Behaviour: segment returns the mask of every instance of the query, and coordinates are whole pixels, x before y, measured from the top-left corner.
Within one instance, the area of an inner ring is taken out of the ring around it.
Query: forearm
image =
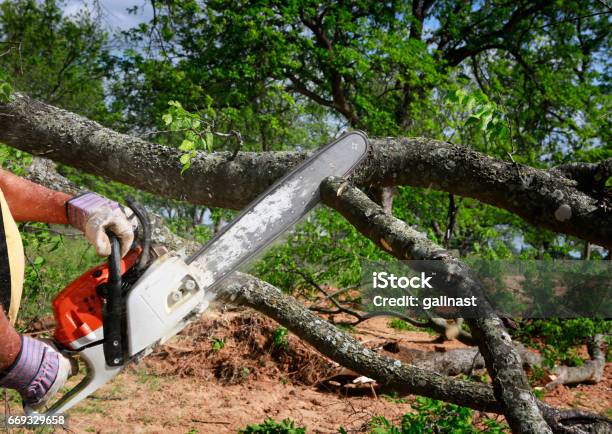
[[[19,335],[11,325],[2,308],[0,305],[0,341],[2,345],[0,348],[0,378],[4,372],[12,364],[19,353],[21,346],[21,340]]]
[[[66,193],[54,191],[42,186],[17,176],[5,170],[0,170],[0,188],[4,195],[12,215],[15,220],[19,222],[26,221],[34,221],[47,223],[64,224],[68,224],[65,209],[65,203],[72,197]]]

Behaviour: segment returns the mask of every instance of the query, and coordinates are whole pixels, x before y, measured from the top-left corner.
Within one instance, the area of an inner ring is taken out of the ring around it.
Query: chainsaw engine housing
[[[57,295],[53,301],[53,309],[56,322],[55,341],[67,349],[76,350],[103,339],[103,322],[102,313],[103,299],[99,293],[99,289],[107,283],[109,275],[108,263],[106,262],[89,270],[76,279]],[[142,251],[142,247],[136,247],[129,251],[127,255],[121,260],[121,274],[124,274],[135,265]]]

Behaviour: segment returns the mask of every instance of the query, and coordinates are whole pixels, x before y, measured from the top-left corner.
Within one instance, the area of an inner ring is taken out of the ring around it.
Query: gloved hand
[[[67,219],[72,226],[84,232],[85,236],[94,246],[99,256],[107,256],[111,255],[111,246],[106,231],[110,229],[120,240],[122,258],[128,252],[134,239],[134,231],[137,226],[136,218],[128,219],[122,208],[118,203],[93,193],[89,192],[71,199],[66,203]]]
[[[20,352],[12,366],[0,379],[0,386],[17,390],[22,397],[24,404],[36,409],[44,407],[60,390],[65,384],[68,377],[78,372],[78,367],[67,358],[57,351],[54,345],[26,336],[22,336]]]

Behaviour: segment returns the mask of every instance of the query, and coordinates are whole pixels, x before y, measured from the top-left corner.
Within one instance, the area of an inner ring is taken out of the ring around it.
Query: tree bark
[[[238,153],[233,160],[230,152],[198,153],[189,169],[181,175],[182,166],[179,161],[181,151],[110,130],[82,117],[15,93],[13,102],[0,106],[0,141],[25,151],[41,156],[163,196],[205,205],[234,209],[241,209],[277,179],[304,159],[307,154],[303,152]],[[513,212],[534,225],[578,237],[607,248],[612,248],[612,209],[602,205],[601,200],[577,188],[579,181],[568,178],[564,170],[542,170],[494,159],[469,148],[424,138],[372,139],[372,152],[352,179],[357,185],[370,186],[409,185],[436,189],[481,201]]]
[[[596,383],[602,380],[606,361],[604,351],[601,349],[604,339],[603,335],[595,335],[587,344],[589,354],[591,359],[587,361],[581,366],[572,367],[564,366],[557,367],[554,371],[555,377],[553,381],[546,385],[547,390],[558,384],[576,384],[585,382]]]
[[[237,273],[218,289],[218,298],[232,303],[248,306],[273,319],[307,342],[324,355],[343,366],[375,380],[380,384],[403,395],[415,394],[441,400],[484,412],[505,413],[503,406],[497,399],[491,386],[480,383],[454,379],[386,357],[366,348],[358,341],[308,310],[293,297],[285,295],[278,289],[267,283],[247,274]],[[546,421],[554,433],[567,434],[605,433],[612,429],[612,421],[602,416],[587,412],[557,409],[540,401],[536,401]]]
[[[470,375],[476,370],[485,368],[485,362],[477,348],[458,348],[440,352],[436,351],[426,351],[408,348],[404,348],[401,343],[390,341],[382,347],[389,352],[401,354],[403,360],[408,359],[409,363],[420,368],[446,375],[451,376],[462,374]],[[541,357],[528,349],[520,343],[515,343],[516,350],[520,355],[523,367],[531,367],[535,365],[539,366],[541,362]]]
[[[275,287],[252,276],[237,273],[236,277],[221,287],[218,294],[220,299],[249,306],[279,322],[322,353],[340,364],[370,377],[402,394],[414,393],[454,403],[481,411],[502,412],[502,406],[489,386],[483,384],[452,379],[429,370],[402,363],[394,359],[382,356],[362,346],[358,341],[312,313],[294,298],[285,295]],[[538,402],[542,414],[555,433],[609,432],[612,422],[605,418],[591,413],[569,410],[560,410]],[[56,172],[52,161],[39,159],[29,169],[30,177],[50,187],[74,192],[79,188]],[[185,250],[189,254],[199,249],[198,243],[178,237],[166,228],[160,218],[153,214],[153,241],[164,245],[173,250]],[[523,350],[521,346],[517,347],[524,364],[533,364],[537,362],[532,353]],[[593,359],[600,360],[603,354],[598,346],[590,346],[589,350]]]
[[[358,189],[348,186],[344,180],[339,178],[331,178],[322,183],[321,194],[323,202],[337,210],[354,226],[382,248],[399,259],[436,260],[441,261],[439,278],[445,279],[449,277],[454,280],[457,293],[462,297],[474,295],[478,297],[480,303],[485,303],[482,289],[470,276],[468,267],[455,258],[448,252],[400,220],[387,214]],[[468,324],[483,356],[488,370],[492,378],[495,395],[504,406],[504,413],[513,432],[522,433],[546,433],[551,431],[540,412],[537,400],[532,393],[519,356],[514,347],[511,339],[500,319],[493,314],[492,309],[485,305],[475,318],[465,318]]]

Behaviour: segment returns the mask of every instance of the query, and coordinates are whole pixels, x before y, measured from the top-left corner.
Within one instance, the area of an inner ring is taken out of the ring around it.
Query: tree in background
[[[81,10],[78,14],[69,18],[64,16],[60,2],[52,1],[38,2],[33,0],[0,3],[0,69],[9,76],[13,86],[18,89],[25,90],[31,95],[39,99],[80,113],[97,120],[105,120],[107,113],[105,98],[104,79],[108,77],[109,57],[109,37],[98,19],[86,9]]]
[[[480,178],[463,177],[458,165],[473,164],[484,156],[470,152],[477,150],[498,158],[494,164],[507,172],[479,173],[495,186],[503,175],[510,186],[518,186],[525,172],[564,183],[564,178],[577,180],[578,187],[568,192],[599,203],[591,224],[602,214],[605,230],[606,180],[589,178],[583,183],[577,167],[600,167],[566,165],[551,171],[533,172],[522,164],[543,168],[576,161],[597,162],[609,157],[608,32],[609,10],[600,2],[484,2],[473,5],[463,2],[358,2],[154,1],[154,19],[121,35],[122,52],[111,50],[98,19],[86,14],[66,19],[57,3],[19,0],[0,4],[3,43],[7,48],[0,61],[12,86],[41,100],[86,115],[104,124],[176,148],[176,161],[157,162],[176,186],[165,189],[165,196],[190,200],[198,205],[165,199],[153,194],[140,196],[149,206],[165,215],[173,230],[206,239],[210,233],[196,233],[206,211],[218,222],[225,215],[221,208],[237,208],[301,157],[289,153],[280,170],[275,164],[276,156],[255,169],[245,164],[237,150],[271,151],[309,149],[345,127],[361,128],[374,136],[420,135],[466,145],[431,161],[435,168],[421,177],[443,192],[433,191],[401,164],[395,180],[370,175],[360,186],[384,205],[383,187],[398,184],[387,211],[462,255],[503,258],[516,256],[517,241],[523,257],[568,256],[580,242],[570,235],[557,235],[541,226],[576,235],[576,230],[546,220],[537,198],[521,207],[495,193],[477,191]],[[383,226],[370,233],[359,220],[345,221],[329,210],[319,210],[317,215],[294,233],[287,245],[272,252],[273,260],[258,269],[260,276],[286,290],[324,282],[350,285],[358,275],[359,257],[378,258],[405,252],[377,237]],[[105,164],[105,145],[79,133],[83,125],[71,125],[74,144],[100,153],[99,167],[91,168],[70,150],[47,154],[60,161],[158,193],[161,187],[136,178],[139,166],[117,171]],[[40,113],[31,113],[21,97],[3,113],[16,116],[14,125],[4,125],[17,133],[1,137],[11,145],[40,153],[44,139],[19,135],[47,113],[61,114],[39,104]],[[383,173],[387,163],[409,156],[429,167],[426,152],[447,146],[425,139],[402,141],[378,141],[374,160]],[[189,167],[192,157],[214,165],[214,158],[228,158],[244,170],[240,178],[248,184],[230,192],[224,173],[201,171],[208,166]],[[82,185],[116,197],[136,190],[61,166],[60,171]],[[326,201],[335,208],[373,206],[351,189],[349,203]],[[142,141],[125,143],[111,134],[129,158],[132,145],[150,146]],[[469,389],[486,397],[473,405],[491,406],[491,397],[479,389]],[[298,333],[305,326],[275,313]],[[532,196],[549,202],[552,191],[541,190]],[[474,180],[474,185],[452,185],[447,179]],[[202,195],[203,187],[213,185],[209,198]],[[482,335],[483,324],[469,324]],[[59,129],[49,136],[62,141]],[[454,396],[441,388],[438,397]],[[174,170],[180,158],[181,172]]]
[[[610,156],[610,132],[608,80],[609,10],[600,2],[516,2],[494,1],[475,4],[460,1],[320,2],[302,0],[285,2],[229,1],[152,1],[155,14],[151,22],[124,33],[131,46],[116,66],[123,79],[112,88],[134,125],[162,128],[159,115],[170,99],[179,100],[187,110],[195,111],[209,105],[235,115],[230,125],[242,131],[247,141],[263,150],[296,145],[269,122],[295,129],[295,119],[287,121],[288,101],[294,102],[307,113],[316,108],[319,120],[327,120],[330,127],[360,128],[375,136],[417,135],[450,140],[512,161],[544,167],[577,159],[592,161]],[[441,194],[403,188],[396,196],[395,212],[463,254],[474,252],[505,256],[516,246],[516,241],[538,258],[545,254],[566,255],[573,249],[582,250],[582,245],[541,230],[534,230],[510,216]],[[411,197],[429,211],[425,216],[403,212]],[[312,143],[316,137],[301,136],[300,140]],[[474,227],[475,220],[481,221],[482,228]],[[270,136],[278,143],[270,147]]]
[[[152,1],[156,13],[152,21],[126,33],[127,40],[147,42],[147,55],[131,52],[124,59],[123,70],[142,83],[141,88],[126,80],[124,87],[143,94],[134,100],[154,102],[147,107],[130,106],[134,111],[159,110],[170,98],[181,99],[188,108],[205,107],[207,95],[219,106],[242,107],[270,99],[272,89],[278,95],[302,96],[324,108],[350,126],[363,129],[376,136],[405,134],[447,136],[447,125],[440,116],[448,91],[465,88],[478,89],[503,109],[518,156],[531,162],[544,161],[559,163],[581,148],[609,142],[609,119],[602,115],[609,106],[607,95],[609,32],[609,10],[600,2],[515,2],[495,1],[473,4],[459,1],[319,2],[305,0],[284,2],[230,1]],[[478,137],[466,137],[478,147]]]

